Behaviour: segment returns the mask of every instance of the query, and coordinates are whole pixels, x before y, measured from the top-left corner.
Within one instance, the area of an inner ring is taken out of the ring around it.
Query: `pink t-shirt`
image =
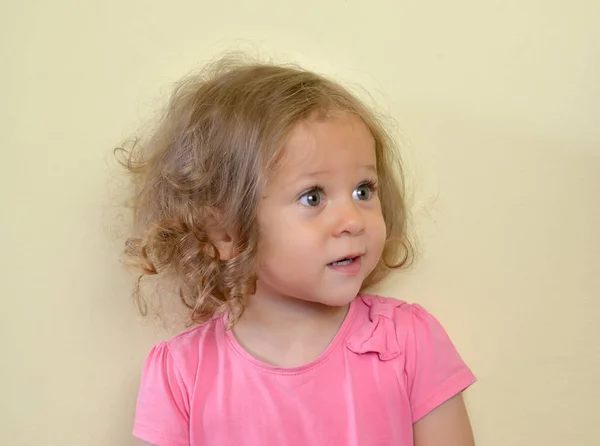
[[[222,316],[153,347],[145,365],[138,397],[134,431],[136,437],[156,446],[205,446],[209,445],[248,446],[342,445],[347,446],[413,446],[413,424],[435,408],[473,383],[476,379],[460,357],[441,325],[420,306],[371,295],[360,295],[351,304],[343,324],[328,348],[314,361],[297,368],[277,368],[262,363],[243,350],[230,331],[225,330]]]

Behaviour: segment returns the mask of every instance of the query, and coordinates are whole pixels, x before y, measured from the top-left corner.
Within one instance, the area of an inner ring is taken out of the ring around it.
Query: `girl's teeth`
[[[352,263],[353,259],[345,259],[345,260],[334,262],[331,264],[334,266],[340,266],[347,265],[351,263]]]

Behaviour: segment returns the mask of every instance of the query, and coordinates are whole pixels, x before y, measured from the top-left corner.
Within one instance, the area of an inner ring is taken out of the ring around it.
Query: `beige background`
[[[480,380],[466,395],[479,445],[593,446],[600,444],[600,331],[597,324],[600,308],[600,1],[442,1],[340,0],[291,2],[268,0],[247,1],[12,1],[0,4],[1,85],[0,126],[1,185],[0,443],[7,446],[134,445],[130,432],[141,364],[151,344],[165,334],[137,317],[129,298],[131,279],[119,265],[118,224],[110,150],[138,127],[164,97],[172,81],[221,51],[251,45],[252,51],[281,60],[291,60],[365,88],[398,121],[414,191],[414,220],[421,244],[421,260],[411,272],[385,283],[386,293],[422,303],[442,321]]]

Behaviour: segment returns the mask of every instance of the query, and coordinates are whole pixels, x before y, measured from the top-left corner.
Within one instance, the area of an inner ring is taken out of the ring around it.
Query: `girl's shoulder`
[[[410,398],[413,423],[415,422],[448,399],[467,388],[476,381],[475,376],[463,360],[445,330],[435,317],[418,304],[410,304],[400,300],[371,295],[361,295],[354,303],[355,309],[355,328],[347,342],[347,348],[360,355],[378,355],[380,365],[399,361],[402,365],[408,394]]]
[[[218,351],[225,341],[224,328],[224,322],[222,317],[216,317],[208,321],[173,337],[155,344],[151,349],[147,357],[144,370],[167,370],[176,375],[180,375],[183,380],[192,379],[195,372],[200,364],[200,358],[205,362],[209,362],[213,359],[218,357]]]
[[[377,353],[381,360],[388,360],[400,356],[414,356],[419,349],[423,353],[422,348],[426,346],[430,349],[454,351],[454,347],[446,331],[437,319],[419,304],[407,302],[399,299],[370,294],[360,294],[354,303],[356,310],[354,331],[348,341],[348,347],[356,353],[363,354],[368,352]]]
[[[385,297],[380,295],[360,293],[357,297],[354,303],[357,308],[357,312],[363,319],[367,319],[371,321],[386,320],[392,320],[394,327],[400,328],[398,324],[404,327],[411,324],[425,324],[438,323],[434,316],[418,303],[412,303],[393,297]]]

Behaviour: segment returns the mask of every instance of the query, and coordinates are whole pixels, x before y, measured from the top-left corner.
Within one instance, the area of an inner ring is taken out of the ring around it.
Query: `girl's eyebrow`
[[[312,171],[298,175],[291,175],[285,178],[284,183],[281,187],[283,189],[293,188],[297,187],[298,183],[306,182],[310,180],[316,180],[332,172],[331,170],[325,169],[318,170]],[[377,175],[377,170],[374,164],[370,163],[359,166],[359,170],[371,173]]]
[[[325,174],[330,173],[330,170],[315,170],[317,171],[312,171],[292,178],[291,181],[296,181],[300,179],[318,177]],[[378,172],[374,164],[366,164],[359,166],[359,169],[369,171],[373,173]]]

